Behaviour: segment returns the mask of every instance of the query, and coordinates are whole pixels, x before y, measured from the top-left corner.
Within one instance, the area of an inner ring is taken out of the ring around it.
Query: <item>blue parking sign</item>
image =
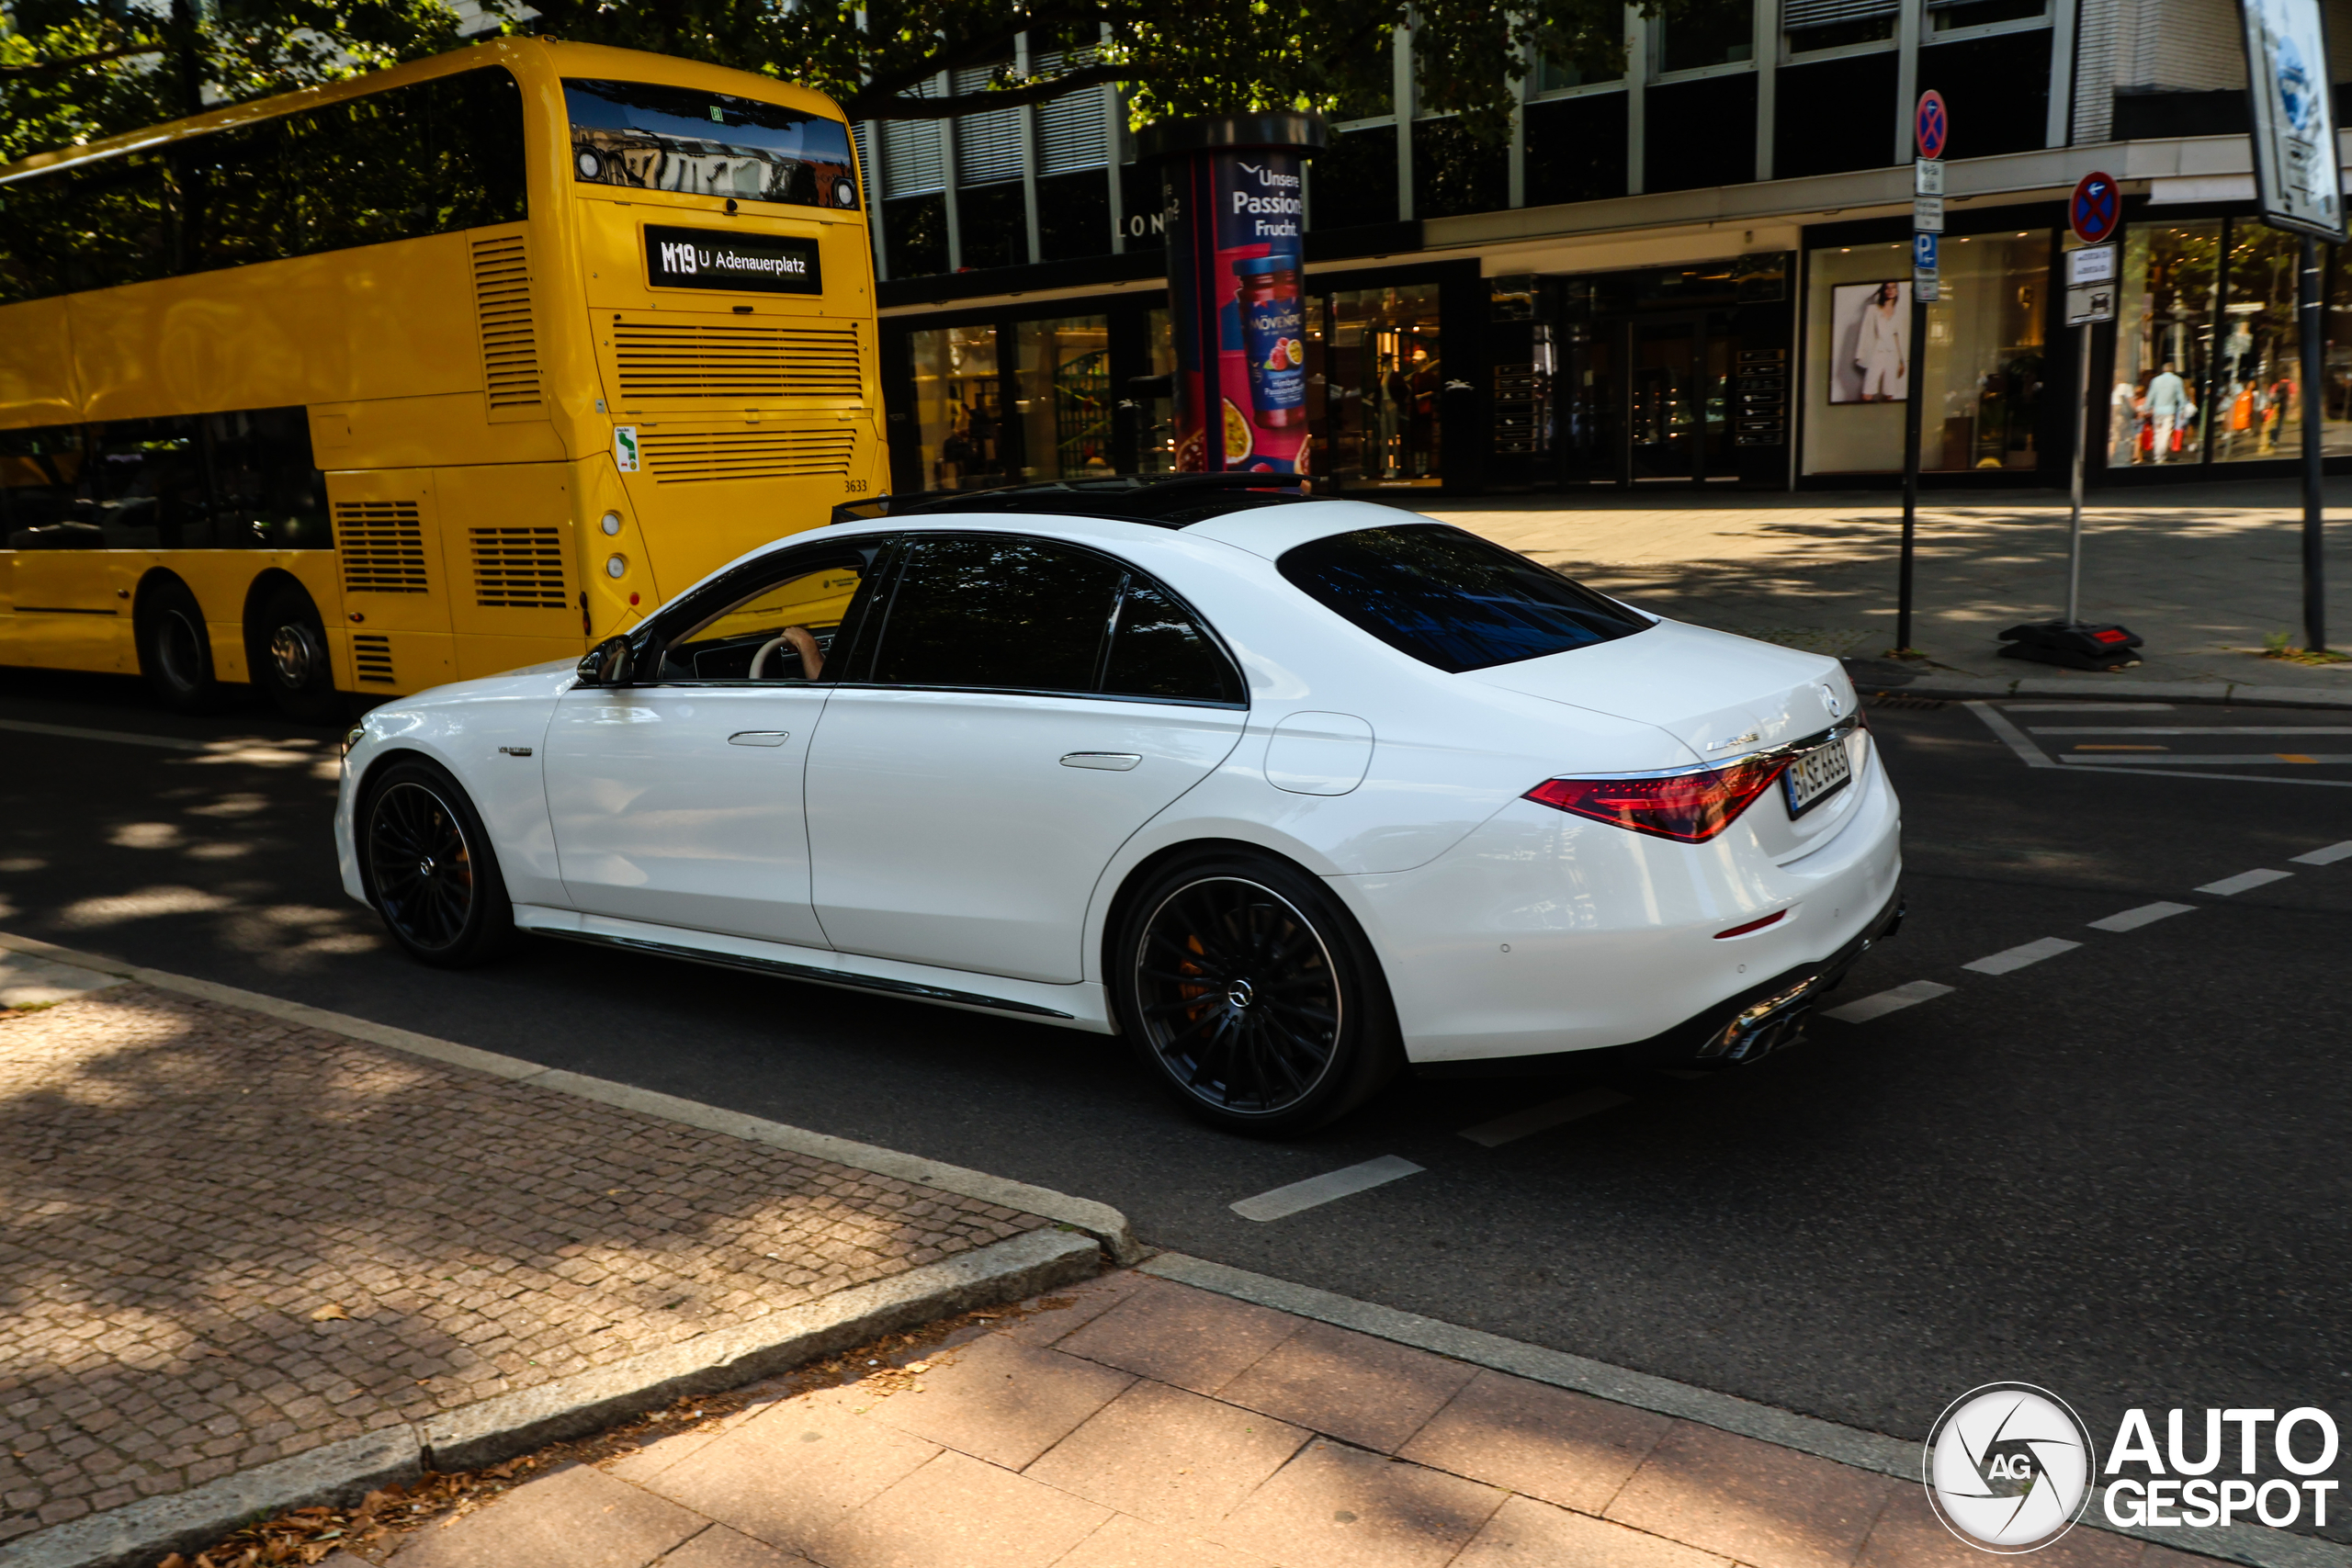
[[[1933,232],[1917,232],[1914,236],[1914,265],[1916,270],[1932,272],[1938,270],[1939,244],[1939,236]]]

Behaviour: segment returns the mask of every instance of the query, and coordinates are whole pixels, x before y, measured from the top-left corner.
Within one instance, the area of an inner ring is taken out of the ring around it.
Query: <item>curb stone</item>
[[[2196,704],[2333,708],[2352,707],[2352,684],[2340,694],[2322,688],[2229,682],[2172,682],[2117,680],[2098,678],[2072,681],[2026,677],[2012,679],[1953,679],[1916,673],[1884,660],[1842,660],[1858,690],[1899,692],[1905,695],[1975,699],[2042,698],[2078,700],[2158,700]]]
[[[369,1490],[417,1479],[428,1467],[446,1472],[477,1468],[656,1407],[677,1396],[736,1386],[907,1327],[980,1306],[1013,1302],[1091,1277],[1099,1270],[1102,1253],[1093,1239],[1050,1229],[1033,1232],[776,1314],[759,1324],[705,1336],[547,1384],[460,1407],[419,1428],[405,1423],[187,1490],[61,1524],[0,1547],[0,1568],[147,1568],[167,1553],[196,1551],[245,1523],[310,1505],[355,1503]]]
[[[1140,1272],[1621,1404],[1685,1420],[1903,1481],[1922,1481],[1924,1445],[1781,1409],[1754,1401],[1188,1256],[1164,1250],[1138,1267]],[[2094,1487],[2077,1526],[2254,1568],[2352,1568],[2352,1547],[2322,1538],[2251,1525],[2178,1531],[2112,1525],[2103,1516],[2104,1487]]]
[[[560,1069],[314,1007],[0,931],[1,948],[235,1007],[408,1054],[701,1128],[1045,1217],[1096,1238],[1115,1265],[1131,1266],[1148,1256],[1123,1213],[1106,1204],[938,1161]]]

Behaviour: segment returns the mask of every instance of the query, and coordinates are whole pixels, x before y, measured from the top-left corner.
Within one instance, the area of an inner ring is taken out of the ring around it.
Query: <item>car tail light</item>
[[[1525,798],[1558,809],[1636,831],[1687,843],[1704,842],[1723,830],[1780,776],[1788,764],[1787,757],[1751,758],[1720,766],[1648,777],[1608,779],[1552,778],[1526,793]]]

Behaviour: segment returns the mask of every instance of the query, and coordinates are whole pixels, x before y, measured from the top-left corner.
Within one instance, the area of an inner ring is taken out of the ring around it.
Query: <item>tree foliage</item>
[[[1392,88],[1391,28],[1408,28],[1423,107],[1460,115],[1464,129],[1485,141],[1507,135],[1519,79],[1538,54],[1596,72],[1622,65],[1623,9],[1618,0],[1530,0],[1510,11],[1484,0],[532,0],[537,11],[503,0],[506,29],[639,49],[743,69],[826,91],[855,119],[930,118],[1034,103],[1111,81],[1124,85],[1135,123],[1193,114],[1295,108],[1347,117],[1386,104]],[[458,16],[442,0],[171,0],[167,11],[125,0],[7,0],[0,20],[0,162],[191,112],[204,104],[244,100],[458,47]],[[1674,17],[1724,6],[1732,0],[1647,0],[1646,9]],[[1030,70],[1016,69],[1016,40],[1026,35]]]

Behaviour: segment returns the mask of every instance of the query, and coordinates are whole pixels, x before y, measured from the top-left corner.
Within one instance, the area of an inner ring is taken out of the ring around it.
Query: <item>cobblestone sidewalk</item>
[[[475,1512],[409,1536],[389,1557],[388,1568],[1982,1568],[1985,1555],[1957,1541],[1932,1516],[1918,1484],[1497,1371],[1130,1270],[1101,1278],[991,1329],[967,1329],[911,1364],[846,1386],[755,1402],[707,1428],[662,1438],[604,1463],[555,1470]],[[2046,1568],[2191,1568],[2212,1561],[2080,1527],[2033,1559]],[[361,1568],[346,1551],[330,1568]]]
[[[1033,1215],[526,1084],[516,1084],[164,990],[120,985],[39,1010],[0,1012],[0,1542],[107,1509],[688,1340],[1046,1225]],[[59,978],[17,964],[20,986]]]

